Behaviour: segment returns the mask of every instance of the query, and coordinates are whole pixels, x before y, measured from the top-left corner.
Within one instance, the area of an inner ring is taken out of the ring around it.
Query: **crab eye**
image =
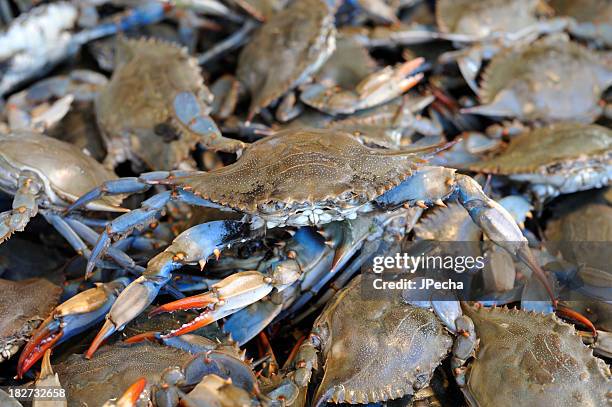
[[[154,133],[162,138],[164,142],[168,143],[176,140],[180,139],[180,133],[170,124],[165,122],[163,123],[159,123],[154,126]]]

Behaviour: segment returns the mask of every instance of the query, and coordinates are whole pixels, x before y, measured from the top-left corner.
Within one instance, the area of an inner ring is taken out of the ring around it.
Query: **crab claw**
[[[247,271],[234,274],[213,285],[212,291],[175,301],[152,310],[152,315],[179,310],[199,308],[205,308],[205,311],[192,321],[171,332],[163,337],[170,337],[184,334],[205,326],[219,319],[229,315],[265,297],[275,288],[282,289],[291,284],[299,278],[299,272],[288,268],[283,268],[274,273],[272,278],[256,271]]]
[[[48,318],[40,325],[24,348],[20,356],[17,367],[17,372],[19,379],[44,355],[45,351],[97,324],[109,310],[119,294],[128,285],[128,279],[121,278],[106,284],[101,284],[94,288],[85,291],[73,297],[56,307]]]
[[[151,312],[150,316],[165,312],[202,308],[234,310],[240,309],[266,296],[274,287],[272,278],[264,276],[262,273],[255,271],[245,271],[231,275],[212,286],[212,291],[178,300],[161,306],[155,309]]]
[[[156,308],[149,313],[149,317],[151,317],[166,312],[172,312],[182,310],[201,309],[213,304],[219,303],[221,300],[216,296],[214,292],[207,292],[207,293],[196,295],[165,304]]]
[[[118,407],[123,407],[134,406],[140,397],[142,393],[146,387],[147,382],[145,378],[140,378],[135,382],[131,385],[127,389],[117,402]]]
[[[135,407],[138,401],[147,387],[147,381],[144,377],[137,380],[129,386],[120,398],[115,401],[109,401],[104,404],[103,407]]]
[[[213,221],[192,227],[179,235],[168,248],[150,260],[143,275],[132,282],[121,294],[111,308],[106,317],[106,322],[90,346],[85,356],[90,359],[103,341],[115,332],[123,329],[125,325],[139,315],[153,302],[160,290],[172,278],[172,272],[186,264],[203,264],[212,256],[217,256],[222,249],[235,242],[248,238],[248,224],[238,221]]]
[[[54,347],[63,336],[64,333],[59,322],[52,316],[48,317],[34,333],[29,341],[25,346],[20,356],[17,367],[17,375],[19,379],[39,360],[42,358],[46,351]]]

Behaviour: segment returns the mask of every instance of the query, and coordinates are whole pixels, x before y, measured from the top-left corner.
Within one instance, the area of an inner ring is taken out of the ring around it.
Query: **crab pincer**
[[[105,284],[100,284],[96,287],[85,291],[73,297],[56,307],[48,318],[40,325],[24,348],[20,356],[17,367],[17,373],[20,378],[44,355],[45,351],[82,332],[101,321],[104,316],[109,310],[119,294],[127,285],[129,280],[125,278],[120,278]]]
[[[130,385],[122,395],[116,400],[110,400],[105,403],[102,407],[135,407],[138,401],[141,397],[145,391],[147,386],[147,380],[144,378],[140,378]]]
[[[184,309],[204,309],[200,316],[165,335],[163,337],[171,337],[187,333],[208,325],[217,320],[234,313],[239,310],[264,298],[275,288],[281,290],[295,282],[301,276],[297,270],[279,267],[271,277],[257,271],[247,271],[233,274],[213,286],[211,291],[182,299],[163,305],[153,310],[151,316],[164,312],[171,312]]]
[[[167,249],[150,260],[143,275],[132,282],[124,291],[119,300],[114,303],[107,315],[106,321],[86,353],[86,357],[91,358],[103,341],[115,332],[123,329],[126,324],[141,313],[148,306],[153,302],[160,290],[170,279],[173,271],[187,264],[199,264],[203,267],[207,260],[212,256],[218,257],[220,250],[235,242],[245,238],[245,223],[238,221],[212,221],[191,228],[180,234]]]

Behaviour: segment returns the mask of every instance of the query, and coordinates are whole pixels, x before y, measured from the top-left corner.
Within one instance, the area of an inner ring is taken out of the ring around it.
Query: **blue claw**
[[[92,326],[100,322],[109,310],[119,294],[128,285],[129,279],[121,278],[106,284],[101,284],[94,288],[82,292],[56,307],[51,314],[36,330],[20,356],[17,370],[20,378],[44,355],[45,351],[86,330]]]
[[[132,282],[121,294],[108,313],[106,323],[96,337],[87,352],[86,357],[90,358],[104,340],[115,332],[121,330],[153,302],[162,287],[166,285],[172,276],[172,272],[186,264],[204,264],[209,257],[218,255],[220,251],[229,245],[248,238],[249,229],[248,224],[238,221],[214,221],[192,227],[179,235],[168,248],[150,260],[145,271],[142,276]]]

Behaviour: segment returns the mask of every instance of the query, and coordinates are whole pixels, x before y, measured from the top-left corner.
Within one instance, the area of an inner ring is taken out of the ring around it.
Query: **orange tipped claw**
[[[93,355],[96,351],[106,339],[116,331],[115,325],[111,321],[107,319],[104,325],[98,333],[89,348],[85,354],[86,359],[91,359]]]
[[[188,297],[159,306],[149,313],[149,317],[165,312],[171,312],[181,310],[200,309],[219,302],[220,300],[211,292]]]
[[[179,328],[171,331],[167,334],[160,336],[163,338],[169,338],[178,336],[192,332],[196,330],[204,327],[208,325],[216,320],[211,313],[207,312],[197,317],[193,320],[183,325]]]
[[[35,332],[24,348],[20,356],[17,367],[17,376],[21,379],[26,372],[39,360],[41,359],[47,350],[52,348],[61,338],[63,335],[63,331],[52,332],[48,327],[53,318],[49,316]]]
[[[564,317],[580,323],[588,328],[592,333],[594,338],[597,338],[598,335],[596,327],[593,324],[588,318],[578,312],[566,307],[559,306],[555,309],[557,313]]]
[[[146,378],[140,378],[135,382],[131,385],[128,388],[124,393],[117,401],[117,407],[132,407],[136,405],[136,403],[142,394],[147,384]]]
[[[124,340],[123,342],[128,344],[139,343],[145,341],[157,341],[158,337],[158,333],[153,331],[150,331],[135,335]]]

